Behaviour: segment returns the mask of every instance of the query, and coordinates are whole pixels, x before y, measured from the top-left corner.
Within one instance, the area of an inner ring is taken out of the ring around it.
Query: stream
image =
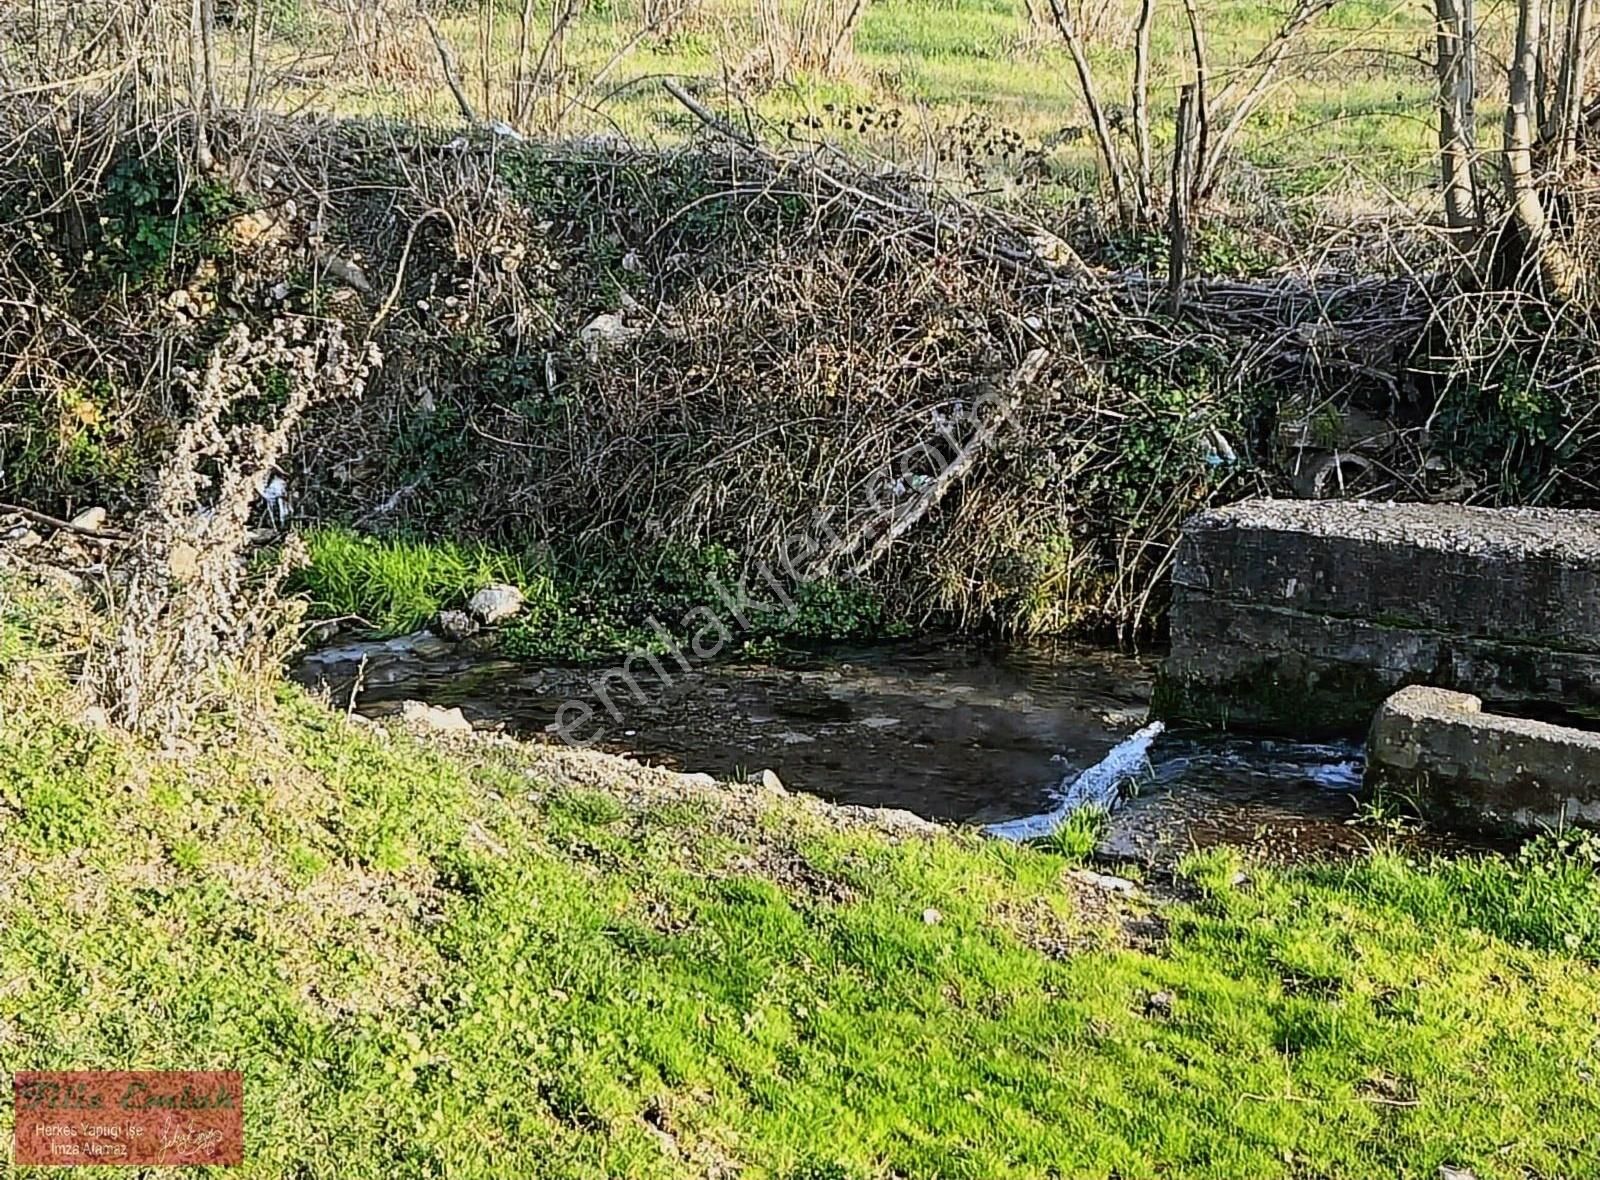
[[[836,647],[770,664],[718,664],[656,675],[641,659],[630,683],[602,668],[540,667],[477,654],[425,637],[421,642],[356,645],[313,653],[295,671],[300,682],[325,688],[342,707],[360,676],[355,711],[374,718],[396,713],[407,698],[459,709],[475,726],[556,741],[558,728],[599,748],[657,765],[735,779],[772,769],[787,787],[845,803],[905,809],[930,819],[987,825],[1050,811],[1063,781],[1098,762],[1145,723],[1157,660],[1074,646],[976,644],[932,638],[875,647]],[[1420,852],[1473,848],[1457,836],[1372,820],[1358,805],[1363,757],[1358,744],[1319,744],[1181,733],[1161,735],[1107,826],[1098,851],[1108,858],[1166,865],[1193,849],[1227,842],[1279,861],[1353,855],[1389,838]]]

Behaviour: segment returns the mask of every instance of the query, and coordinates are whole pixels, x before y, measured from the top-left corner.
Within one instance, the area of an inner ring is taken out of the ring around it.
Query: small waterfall
[[[1099,762],[1062,784],[1058,806],[1049,812],[991,825],[982,829],[986,835],[1015,842],[1048,837],[1075,812],[1090,806],[1113,810],[1119,800],[1119,786],[1138,773],[1148,762],[1149,748],[1166,727],[1160,722],[1152,722],[1122,741]]]

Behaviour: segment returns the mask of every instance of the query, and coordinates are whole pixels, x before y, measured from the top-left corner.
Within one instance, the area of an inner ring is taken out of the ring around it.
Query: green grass
[[[692,636],[709,625],[704,612],[712,609],[728,631],[721,654],[773,655],[782,645],[900,636],[908,630],[872,591],[827,580],[778,586],[791,597],[788,604],[757,577],[746,578],[745,627],[726,604],[719,587],[736,593],[742,581],[735,555],[719,546],[634,553],[604,565],[517,554],[485,544],[362,534],[341,526],[322,526],[304,533],[310,563],[293,575],[287,590],[307,598],[312,618],[358,620],[381,636],[398,635],[427,626],[442,608],[460,608],[476,590],[496,581],[516,585],[526,596],[524,611],[506,627],[502,643],[508,654],[534,659],[589,661],[640,650],[663,651],[663,633],[683,649],[693,650]]]
[[[539,134],[621,133],[639,142],[676,142],[698,126],[658,86],[664,74],[706,80],[708,101],[746,106],[782,140],[799,120],[820,119],[816,135],[916,167],[932,167],[937,148],[962,149],[962,123],[974,116],[1011,129],[1046,151],[1047,188],[1080,189],[1094,162],[1090,140],[1068,134],[1089,122],[1067,54],[1055,29],[1032,27],[1020,0],[873,0],[863,12],[852,55],[831,77],[800,73],[733,93],[721,84],[761,60],[763,53],[747,0],[703,0],[675,37],[640,36],[638,5],[624,2],[585,6],[564,39],[565,95],[576,98],[559,127],[527,127]],[[1431,27],[1425,9],[1343,0],[1302,42],[1238,145],[1269,186],[1287,195],[1356,190],[1371,199],[1419,196],[1433,180],[1435,82],[1415,56],[1428,50]],[[295,74],[303,83],[283,82],[269,99],[286,108],[309,107],[453,123],[459,119],[421,27],[395,26],[396,49],[380,51],[376,73],[360,67]],[[467,92],[486,117],[506,117],[518,37],[515,6],[501,6],[484,30],[476,11],[445,18],[442,26],[457,48]],[[1245,66],[1282,24],[1286,6],[1251,1],[1201,4],[1213,74],[1221,83]],[[1193,77],[1182,7],[1157,5],[1152,32],[1151,124],[1159,152],[1171,143],[1179,85]],[[1131,99],[1133,3],[1111,5],[1111,15],[1088,48],[1103,104],[1126,111]],[[341,21],[331,9],[283,29],[283,65],[343,37]],[[904,116],[896,130],[861,126],[857,106]],[[1503,14],[1486,16],[1481,39],[1492,55],[1505,35]],[[1015,178],[989,160],[980,187],[1005,186]],[[1498,100],[1494,70],[1484,70],[1485,116]],[[412,66],[385,74],[386,54],[403,56]],[[1496,120],[1482,117],[1484,147],[1492,148]],[[942,172],[959,179],[961,168],[944,161]],[[243,31],[233,51],[244,54]]]
[[[479,544],[374,536],[339,527],[311,529],[304,535],[311,563],[294,574],[289,589],[308,596],[314,616],[328,618],[350,617],[362,620],[383,635],[396,635],[421,628],[443,608],[461,606],[474,591],[495,582],[511,583],[537,595],[547,581],[531,561]]]
[[[801,800],[685,786],[636,766],[497,741],[446,746],[370,731],[286,688],[266,717],[213,718],[179,757],[79,725],[70,692],[37,647],[0,685],[0,1060],[15,1068],[241,1068],[246,1080],[246,1177],[971,1177],[1434,1177],[1445,1163],[1489,1177],[1600,1175],[1594,1012],[1600,1009],[1600,889],[1590,845],[1546,846],[1523,857],[1414,864],[1385,852],[1348,866],[1271,871],[1221,851],[1188,862],[1182,900],[1128,900],[1078,892],[1067,855],[951,834],[929,839],[845,824]],[[0,637],[43,633],[25,599],[1,594]]]

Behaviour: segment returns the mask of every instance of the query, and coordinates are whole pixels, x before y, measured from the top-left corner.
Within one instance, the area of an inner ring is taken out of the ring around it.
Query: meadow
[[[538,138],[614,136],[642,145],[678,142],[699,125],[660,88],[663,77],[688,79],[702,99],[785,148],[832,147],[984,191],[1092,184],[1093,152],[1073,67],[1046,0],[690,0],[675,5],[654,0],[552,1],[535,5],[458,3],[442,7],[434,24],[474,114]],[[1410,207],[1433,185],[1436,127],[1431,14],[1422,4],[1343,0],[1320,12],[1291,48],[1237,142],[1247,169],[1242,198],[1254,190],[1366,211]],[[257,100],[272,108],[392,116],[446,125],[460,118],[429,29],[408,5],[323,6],[311,0],[275,0],[256,42],[262,65]],[[1252,82],[1251,65],[1296,7],[1249,0],[1198,4],[1213,94]],[[1092,2],[1066,8],[1084,35],[1096,84],[1118,136],[1127,137],[1137,5],[1124,1]],[[1158,3],[1151,21],[1151,123],[1158,154],[1170,148],[1178,89],[1196,74],[1183,6]],[[241,97],[254,27],[242,2],[224,36],[229,65],[221,84]],[[1484,15],[1481,44],[1490,55],[1505,38],[1505,13]],[[1484,119],[1485,147],[1493,145],[1495,119]],[[1495,79],[1486,77],[1486,101],[1497,101]]]

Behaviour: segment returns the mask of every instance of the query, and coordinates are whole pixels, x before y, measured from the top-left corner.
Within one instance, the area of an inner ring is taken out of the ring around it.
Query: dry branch
[[[1153,209],[1151,142],[1148,99],[1150,56],[1150,32],[1155,0],[1141,0],[1136,33],[1132,104],[1137,162],[1136,174],[1138,211],[1141,219],[1150,219]]]
[[[1126,221],[1132,212],[1128,200],[1123,166],[1105,114],[1080,35],[1062,0],[1049,0],[1052,17],[1068,48],[1077,77],[1079,91],[1089,113],[1092,131],[1118,211]]]
[[[465,92],[454,53],[447,39],[424,4],[419,3],[418,12],[428,31],[436,49],[445,81],[452,94],[463,119],[471,125],[479,124],[479,118]]]
[[[1226,108],[1237,87],[1247,87],[1231,107],[1225,124],[1209,145],[1207,157],[1198,161],[1197,193],[1203,198],[1211,194],[1220,176],[1220,165],[1225,159],[1233,141],[1261,101],[1266,97],[1288,52],[1317,18],[1334,6],[1337,0],[1298,0],[1295,7],[1271,40],[1229,84],[1216,99],[1218,108]]]

